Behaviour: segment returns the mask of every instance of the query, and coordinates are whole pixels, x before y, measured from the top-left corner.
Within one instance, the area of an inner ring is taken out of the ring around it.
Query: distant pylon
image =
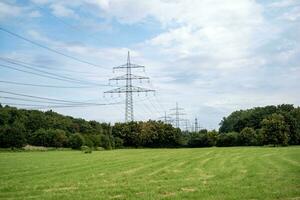
[[[198,120],[196,116],[195,120],[195,124],[194,127],[195,125],[194,129],[195,127],[195,132],[198,132],[198,127],[199,129],[198,124]]]
[[[133,97],[133,93],[148,92],[154,92],[154,90],[150,89],[148,89],[136,86],[133,86],[132,81],[132,80],[136,79],[141,80],[145,79],[149,80],[149,77],[141,76],[132,74],[132,69],[140,68],[144,68],[145,67],[140,65],[134,64],[132,64],[130,60],[130,52],[128,51],[127,59],[127,63],[123,65],[116,67],[113,68],[114,72],[116,70],[126,70],[126,74],[109,79],[111,81],[124,81],[125,79],[126,83],[125,86],[122,86],[118,88],[104,92],[105,93],[125,93],[126,97],[125,98],[125,122],[129,122],[134,120]]]
[[[180,118],[181,115],[185,115],[186,114],[179,111],[184,110],[184,109],[179,107],[177,101],[176,103],[176,107],[171,109],[172,110],[176,111],[174,112],[176,113],[172,113],[169,115],[174,115],[175,117],[175,126],[176,128],[180,128],[180,121],[184,121],[185,120],[181,119]]]
[[[164,116],[160,117],[159,118],[159,119],[163,119],[164,123],[167,123],[165,124],[170,123],[171,119],[167,114],[167,112],[164,112]]]

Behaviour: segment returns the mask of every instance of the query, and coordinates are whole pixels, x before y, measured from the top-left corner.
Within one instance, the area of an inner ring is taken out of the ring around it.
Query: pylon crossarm
[[[128,64],[124,64],[116,67],[113,67],[114,70],[121,69],[125,69],[129,67],[132,68],[145,68],[145,66],[134,64],[130,63],[128,66]]]
[[[187,115],[183,113],[173,113],[169,115],[172,115],[170,116],[183,115]],[[182,120],[184,119],[179,119]]]
[[[171,108],[173,109],[169,109],[172,110],[184,110],[184,108]]]
[[[133,79],[137,79],[141,80],[144,79],[148,79],[149,81],[149,77],[142,76],[130,74],[128,75],[129,74],[124,74],[126,75],[119,76],[109,79],[110,81],[117,80],[122,80]]]
[[[125,86],[121,87],[114,89],[104,92],[105,93],[119,93],[134,92],[152,92],[156,91],[154,90],[149,89],[136,86],[132,86],[128,87]]]

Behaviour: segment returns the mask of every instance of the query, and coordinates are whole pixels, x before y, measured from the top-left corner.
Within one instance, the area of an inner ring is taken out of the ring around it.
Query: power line
[[[121,104],[125,104],[122,102],[115,103],[99,104],[83,105],[43,105],[29,104],[17,103],[13,103],[1,102],[2,104],[7,105],[25,106],[29,106],[35,109],[39,109],[54,108],[67,108],[82,107],[86,107],[101,106],[112,105]]]
[[[76,81],[82,81],[80,80],[75,79],[62,75],[61,75],[54,73],[48,72],[43,70],[37,69],[27,64],[23,65],[25,64],[20,64],[19,61],[12,59],[8,58],[0,57],[0,59],[12,64],[24,67],[25,68],[29,69],[43,73],[48,74],[54,76],[56,76],[60,78]]]
[[[63,103],[61,102],[57,102],[42,100],[43,101],[39,100],[29,99],[14,97],[2,96],[0,96],[0,99],[9,99],[14,100],[25,101],[30,102],[45,103],[50,103],[64,105],[102,105],[98,103],[89,103],[87,102],[75,104],[74,103],[70,104]]]
[[[47,70],[53,70],[58,71],[56,70],[62,71],[74,73],[83,74],[88,74],[92,75],[94,73],[82,71],[77,71],[65,69],[57,68],[47,67]],[[27,65],[35,67],[44,69],[45,68],[44,64],[43,66],[27,62],[26,60],[26,62],[16,59],[5,57],[7,58],[1,57],[4,59],[8,59],[13,61],[16,62]]]
[[[21,69],[11,66],[0,64],[0,66],[6,68],[11,69],[22,72],[30,74],[35,75],[42,77],[44,77],[48,78],[62,81],[67,81],[64,79],[62,79],[46,75],[40,74],[41,73],[32,72]]]
[[[82,83],[75,82],[73,81],[69,81],[65,79],[58,78],[46,75],[38,73],[25,70],[21,69],[11,66],[0,64],[0,67],[2,67],[15,70],[18,71],[30,74],[35,75],[42,77],[44,77],[57,80],[68,82],[80,84],[84,84]],[[94,84],[88,84],[91,85],[96,85]],[[86,85],[87,85],[87,83],[83,83]],[[100,86],[104,86],[106,85],[102,85]]]
[[[2,27],[0,27],[0,30],[9,34],[13,36],[28,42],[39,47],[47,50],[60,55],[76,61],[79,62],[92,66],[99,68],[106,69],[104,68],[103,67],[92,63],[69,55],[56,50],[51,48],[47,46],[34,41],[24,37],[20,35],[6,29]]]
[[[33,84],[20,82],[4,81],[0,80],[0,83],[12,84],[17,85],[23,85],[37,87],[53,88],[60,89],[58,88],[63,88],[68,89],[72,88],[76,89],[81,88],[92,88],[97,86],[76,86],[78,87],[74,86],[67,86],[51,85],[47,85]]]
[[[30,95],[23,94],[11,92],[5,91],[0,91],[0,93],[10,94],[13,95],[27,97],[37,99],[49,100],[51,101],[58,102],[71,103],[76,105],[77,104],[83,104],[92,105],[96,105],[99,103],[93,103],[73,101],[64,100],[52,98],[42,97]],[[102,105],[101,103],[100,105]]]
[[[52,76],[59,80],[75,83],[89,84],[105,86],[109,86],[104,84],[103,85],[95,83],[92,83],[88,81],[84,81],[77,79],[72,78],[65,76],[54,73],[48,72],[43,70],[37,69],[27,64],[26,65],[18,63],[18,61],[11,61],[14,59],[0,57],[0,59],[4,61],[14,65],[23,67],[27,69],[33,70],[41,73],[48,74],[46,75],[42,75],[45,76],[48,78],[50,78]],[[23,72],[28,73],[28,71],[24,70],[23,71]],[[31,72],[29,71],[29,73],[33,73]],[[37,75],[37,73],[34,74]],[[7,65],[6,66],[7,68]],[[48,76],[49,75],[51,76]]]
[[[158,98],[160,98],[159,94],[158,97],[155,95],[154,96],[156,102],[162,110],[166,111],[165,107],[164,107],[162,103],[161,105],[161,99],[158,100]],[[152,88],[157,88],[153,85],[155,84],[151,82],[153,81],[149,81],[149,83]],[[147,72],[145,71],[143,72],[146,74],[144,75],[149,76]]]
[[[23,106],[30,107],[27,109],[40,109],[57,108],[68,108],[85,107],[103,106],[110,105],[118,106],[125,103],[122,101],[118,101],[120,102],[115,102],[109,103],[111,102],[99,104],[87,104],[89,105],[83,104],[69,104],[55,105],[59,103],[55,103],[54,105],[43,105],[29,104],[18,103],[8,102],[2,102],[2,104],[7,105]],[[137,101],[134,102],[140,102],[145,100],[146,99],[141,99]],[[36,102],[35,100],[34,102]]]

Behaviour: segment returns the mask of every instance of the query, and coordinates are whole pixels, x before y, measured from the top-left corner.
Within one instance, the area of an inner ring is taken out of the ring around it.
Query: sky
[[[134,81],[134,85],[156,90],[155,94],[151,93],[134,95],[134,120],[160,119],[165,113],[172,114],[177,101],[184,114],[180,118],[189,120],[188,126],[192,127],[196,116],[201,127],[209,129],[217,129],[222,118],[237,110],[267,105],[288,104],[300,106],[300,0],[294,0],[160,0],[74,0],[70,1],[50,0],[0,0],[0,92],[0,103],[5,104],[21,104],[16,107],[29,108],[50,109],[66,115],[104,122],[113,122],[124,121],[125,95],[104,95],[104,92],[125,85],[121,81],[108,84],[110,78],[124,74],[121,70],[113,72],[112,68],[126,63],[127,54],[130,50],[131,62],[145,66],[145,70],[134,70],[134,74],[150,77],[150,83],[146,82]],[[62,108],[52,107],[53,103],[23,101],[8,92],[61,100],[104,104],[117,103],[112,105],[97,105],[82,107],[66,107]],[[36,69],[49,73],[74,79],[73,83],[37,75]],[[8,58],[30,64],[30,69],[7,61]],[[58,86],[60,88],[31,86],[34,85]],[[12,34],[20,36],[34,42],[29,42]],[[8,82],[21,83],[14,84]]]

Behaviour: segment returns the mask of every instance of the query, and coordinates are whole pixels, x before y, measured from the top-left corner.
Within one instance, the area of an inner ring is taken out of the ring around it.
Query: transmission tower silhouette
[[[175,116],[175,126],[176,128],[180,128],[180,121],[185,121],[185,120],[180,118],[181,115],[185,115],[185,113],[179,111],[185,110],[184,109],[179,107],[177,101],[176,103],[176,107],[171,109],[169,109],[174,111],[176,112],[169,114]]]
[[[128,51],[127,59],[127,63],[113,68],[113,73],[117,70],[126,70],[126,74],[109,79],[109,81],[114,81],[118,82],[119,81],[125,81],[125,85],[111,90],[103,92],[106,94],[109,93],[111,94],[116,93],[120,94],[121,93],[125,93],[125,122],[129,122],[134,120],[134,114],[133,97],[133,93],[142,93],[153,92],[156,90],[150,89],[149,89],[133,85],[133,80],[138,80],[142,81],[143,80],[148,80],[148,82],[150,78],[145,76],[141,76],[132,74],[132,69],[134,69],[143,68],[145,71],[145,67],[140,65],[134,64],[131,63],[130,58],[130,52]]]
[[[194,128],[195,132],[198,132],[198,127],[199,129],[198,124],[198,120],[196,116],[195,121],[195,128],[194,126],[195,130]]]
[[[163,119],[164,123],[167,124],[171,122],[171,117],[167,115],[167,112],[164,112],[164,116],[158,118],[159,120]]]

